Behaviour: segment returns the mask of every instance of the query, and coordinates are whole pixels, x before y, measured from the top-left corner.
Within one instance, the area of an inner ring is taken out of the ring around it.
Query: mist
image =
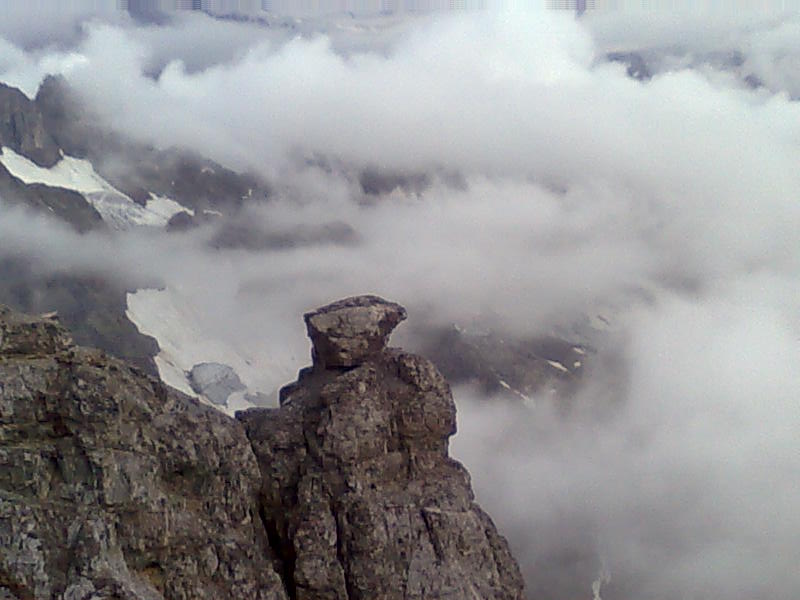
[[[589,335],[576,324],[600,312],[612,323],[610,332],[591,332],[594,355],[573,398],[535,397],[528,407],[489,397],[470,385],[455,388],[460,430],[452,451],[471,471],[478,498],[508,538],[525,574],[531,598],[643,599],[706,598],[794,600],[800,593],[800,482],[800,458],[795,441],[800,424],[800,186],[799,19],[796,14],[707,18],[701,15],[598,13],[577,21],[566,11],[510,10],[424,14],[357,25],[335,17],[295,36],[253,23],[224,22],[197,15],[174,15],[166,23],[142,23],[126,17],[79,19],[80,35],[68,37],[75,20],[52,24],[62,45],[47,45],[4,28],[0,78],[32,95],[45,73],[62,73],[107,128],[160,149],[183,145],[228,167],[265,176],[275,191],[270,201],[246,208],[239,219],[269,232],[345,224],[353,233],[344,240],[315,239],[264,250],[214,247],[217,224],[177,235],[145,230],[79,235],[44,218],[0,205],[0,256],[22,255],[44,272],[99,272],[131,288],[168,287],[196,314],[210,334],[265,360],[264,392],[270,392],[310,361],[300,313],[342,296],[374,292],[409,307],[410,324],[400,327],[393,341],[415,350],[421,343],[412,322],[433,326],[476,322],[511,335]],[[648,52],[657,59],[651,79],[638,82],[605,55],[619,50]],[[359,177],[367,170],[420,182],[368,193]],[[736,51],[733,65],[712,58]]]

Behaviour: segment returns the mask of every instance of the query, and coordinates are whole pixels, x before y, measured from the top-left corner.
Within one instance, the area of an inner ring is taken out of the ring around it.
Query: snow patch
[[[535,404],[534,400],[525,394],[509,385],[506,381],[502,380],[498,380],[499,384],[505,389],[515,394],[522,399],[524,405],[530,408],[534,406]]]
[[[167,222],[176,214],[182,212],[186,212],[192,216],[195,216],[195,210],[185,207],[179,203],[165,196],[159,196],[150,192],[151,198],[146,203],[146,210],[154,214],[159,216]]]
[[[127,295],[127,316],[140,332],[155,338],[160,349],[155,361],[160,377],[164,383],[186,394],[197,398],[231,416],[237,411],[254,406],[247,398],[248,394],[256,394],[261,391],[268,391],[274,399],[279,386],[292,378],[291,365],[280,366],[266,357],[253,355],[224,341],[212,338],[204,332],[201,318],[191,307],[190,299],[182,297],[176,290],[168,289],[141,289]],[[229,366],[236,372],[246,390],[231,394],[225,405],[216,405],[192,389],[188,375],[193,367],[202,363],[218,363]]]
[[[27,184],[39,183],[53,187],[60,187],[73,190],[83,194],[101,192],[114,192],[121,194],[94,171],[92,164],[87,160],[65,156],[55,165],[49,169],[39,166],[23,156],[6,147],[2,147],[2,153],[0,153],[0,161],[11,174]]]
[[[569,371],[563,364],[557,361],[551,360],[546,360],[547,363],[552,367],[563,372],[568,373]]]
[[[115,229],[128,229],[134,226],[146,226],[163,227],[175,213],[184,211],[194,213],[171,199],[152,194],[145,207],[141,206],[115,188],[95,171],[90,161],[63,155],[60,161],[48,169],[38,165],[7,147],[1,147],[0,152],[0,162],[14,176],[26,184],[40,184],[72,190],[82,194],[108,224]]]

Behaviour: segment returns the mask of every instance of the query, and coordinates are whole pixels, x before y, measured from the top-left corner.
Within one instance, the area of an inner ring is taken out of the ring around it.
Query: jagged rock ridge
[[[274,600],[302,600],[387,598],[522,599],[522,582],[517,564],[488,516],[474,502],[467,470],[447,456],[448,439],[455,431],[455,408],[447,383],[428,360],[384,346],[389,331],[405,317],[405,309],[373,296],[342,301],[305,316],[314,336],[315,363],[284,389],[280,408],[247,410],[236,421],[165,386],[135,368],[95,350],[77,347],[54,316],[28,317],[0,307],[0,598],[19,600],[59,598],[65,600],[115,599],[138,600],[223,598]],[[345,367],[335,338],[361,350],[350,353]]]
[[[26,318],[2,308],[0,312],[0,598],[19,600],[61,599],[66,600],[114,599],[132,600],[246,598],[286,600],[284,589],[271,564],[270,550],[259,519],[256,492],[260,485],[258,468],[242,428],[222,414],[169,389],[143,373],[98,351],[72,346],[67,332],[52,319]]]

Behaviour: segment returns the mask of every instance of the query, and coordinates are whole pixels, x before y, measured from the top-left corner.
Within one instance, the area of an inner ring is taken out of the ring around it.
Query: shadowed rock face
[[[29,158],[40,166],[48,168],[56,164],[60,159],[59,148],[45,128],[42,115],[34,103],[19,90],[4,84],[0,84],[0,145],[10,147],[16,152]]]
[[[267,600],[385,599],[523,599],[520,570],[489,517],[475,504],[467,471],[448,456],[448,440],[456,429],[455,408],[448,384],[428,360],[384,345],[392,328],[406,316],[403,307],[370,295],[335,303],[306,316],[315,341],[315,364],[282,392],[281,408],[248,410],[234,420],[179,393],[102,352],[74,346],[67,331],[52,316],[28,317],[0,306],[0,598],[16,600],[196,600],[225,598]],[[347,367],[331,366],[328,351],[338,358],[347,348]]]
[[[77,232],[82,233],[93,230],[105,230],[105,224],[97,211],[82,195],[75,191],[39,184],[26,184],[13,175],[0,163],[0,200],[11,205],[25,206],[46,215],[52,216],[68,224]]]
[[[502,396],[515,401],[532,402],[535,397],[551,397],[559,399],[560,408],[565,409],[570,405],[568,400],[580,385],[584,371],[584,364],[594,350],[585,345],[550,336],[535,336],[524,338],[506,336],[490,331],[472,331],[456,327],[430,328],[421,333],[423,353],[431,359],[453,385],[469,383],[479,385],[485,393]]]
[[[391,331],[406,315],[404,308],[371,295],[342,300],[306,315],[306,323],[314,345],[314,366],[301,371],[298,381],[282,389],[280,409],[252,409],[237,415],[248,432],[262,472],[262,515],[273,547],[284,563],[284,580],[291,596],[300,600],[323,599],[521,599],[524,593],[519,569],[489,517],[475,504],[467,471],[448,456],[448,440],[456,431],[455,408],[448,384],[427,359],[384,346]]]

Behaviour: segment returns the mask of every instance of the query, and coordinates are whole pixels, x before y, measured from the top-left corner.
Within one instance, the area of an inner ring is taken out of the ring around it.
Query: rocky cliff
[[[0,308],[0,599],[167,599],[236,598],[280,599],[453,598],[523,598],[520,570],[488,516],[475,504],[466,470],[447,456],[448,439],[455,431],[455,409],[447,383],[428,360],[385,346],[390,331],[406,316],[403,308],[375,297],[358,297],[335,303],[305,316],[314,347],[314,364],[282,391],[280,409],[251,409],[234,420],[160,384],[142,372],[99,351],[74,346],[66,330],[55,319],[28,317]]]
[[[261,477],[243,429],[222,414],[170,390],[137,370],[98,351],[73,346],[65,330],[55,321],[28,318],[3,310],[0,314],[0,598],[85,600],[102,598],[127,600],[244,598],[285,599],[285,591],[271,564],[271,553],[258,516],[257,492]]]
[[[46,126],[44,116],[35,102],[29,99],[18,89],[0,83],[0,148],[8,148],[26,157],[39,166],[47,168],[54,166],[61,158],[61,150]],[[0,163],[0,199],[11,204],[20,204],[45,214],[51,215],[67,223],[80,232],[103,228],[103,223],[99,214],[82,195],[74,191],[40,184],[26,184],[12,174]]]
[[[52,167],[61,157],[58,146],[46,129],[41,112],[35,107],[34,103],[19,90],[4,84],[0,82],[0,145],[9,147],[18,153],[28,157],[37,164],[44,167]]]

